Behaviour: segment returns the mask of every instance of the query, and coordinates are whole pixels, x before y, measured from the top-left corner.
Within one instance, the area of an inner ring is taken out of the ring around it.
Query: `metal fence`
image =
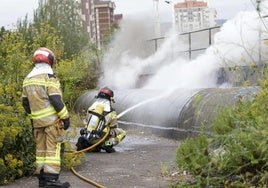
[[[213,45],[214,40],[213,38],[214,34],[218,32],[221,26],[214,26],[216,27],[212,27],[204,29],[193,31],[181,33],[178,34],[183,42],[188,44],[188,46],[185,50],[178,52],[180,53],[184,53],[188,54],[188,58],[191,59],[195,56],[197,55],[208,48],[212,43]],[[168,37],[157,37],[159,38],[154,38],[147,41],[153,42],[155,52],[156,52],[161,44],[162,44],[163,40],[167,38]]]

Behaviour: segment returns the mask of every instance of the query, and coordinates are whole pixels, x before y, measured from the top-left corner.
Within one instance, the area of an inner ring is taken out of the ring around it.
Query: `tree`
[[[40,28],[42,23],[47,23],[56,29],[62,37],[62,40],[65,45],[65,52],[64,57],[70,58],[72,55],[77,54],[87,46],[89,42],[88,35],[84,29],[82,23],[81,16],[79,13],[80,9],[79,5],[76,1],[72,0],[39,0],[39,5],[37,9],[34,14],[34,24],[35,28]]]

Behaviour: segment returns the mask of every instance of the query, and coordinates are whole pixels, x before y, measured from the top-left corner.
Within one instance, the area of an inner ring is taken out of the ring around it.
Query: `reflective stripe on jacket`
[[[32,77],[26,77],[23,83],[23,92],[22,97],[28,98],[31,114],[29,114],[30,118],[34,120],[33,121],[35,127],[44,127],[53,124],[58,118],[63,119],[68,118],[69,114],[65,105],[62,103],[63,108],[58,112],[54,108],[49,99],[49,96],[58,95],[62,99],[62,94],[59,81],[55,76],[50,76],[47,74],[40,74]],[[63,103],[62,100],[59,102]]]

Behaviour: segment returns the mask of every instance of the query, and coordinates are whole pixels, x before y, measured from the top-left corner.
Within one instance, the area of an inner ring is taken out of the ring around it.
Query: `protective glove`
[[[87,129],[86,128],[82,128],[80,131],[80,135],[83,135],[87,133]]]
[[[66,130],[70,127],[70,119],[68,118],[64,119],[62,119],[63,125],[63,129]]]

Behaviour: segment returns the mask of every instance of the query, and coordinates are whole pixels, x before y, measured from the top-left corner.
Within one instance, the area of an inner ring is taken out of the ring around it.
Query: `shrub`
[[[194,138],[190,138],[186,140],[178,147],[176,155],[177,163],[178,167],[189,172],[194,175],[195,186],[204,187],[268,187],[268,178],[267,174],[268,168],[268,115],[268,97],[268,81],[266,80],[262,82],[260,92],[251,100],[243,100],[242,98],[238,100],[235,106],[221,109],[217,116],[213,122],[213,133],[209,136],[202,134]]]

